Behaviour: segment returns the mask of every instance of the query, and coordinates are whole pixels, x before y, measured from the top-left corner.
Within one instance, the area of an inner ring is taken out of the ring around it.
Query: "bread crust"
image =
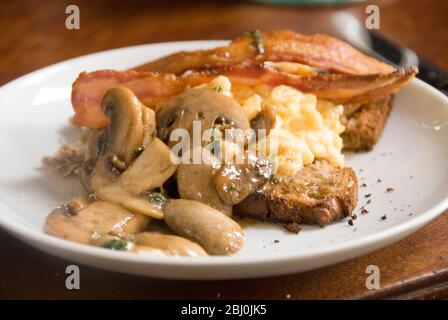
[[[393,96],[387,96],[389,97],[363,105],[347,119],[345,125],[346,129],[341,136],[343,140],[344,150],[355,151],[367,151],[372,149],[374,145],[378,142],[381,136],[392,108]]]

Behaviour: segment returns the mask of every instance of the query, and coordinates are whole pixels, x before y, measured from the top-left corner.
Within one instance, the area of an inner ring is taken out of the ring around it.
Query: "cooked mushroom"
[[[101,147],[104,143],[106,135],[106,130],[98,130],[92,129],[88,135],[86,139],[85,152],[84,160],[80,167],[79,174],[80,179],[81,183],[85,190],[89,193],[93,193],[93,189],[91,181],[92,177],[92,173],[96,163],[100,154]]]
[[[106,142],[106,130],[104,130],[92,129],[90,133],[87,138],[86,143],[85,160],[87,161],[91,159],[97,159],[99,156],[102,149]]]
[[[272,173],[272,166],[269,160],[262,158],[258,158],[252,155],[247,155],[245,158],[245,163],[241,164],[228,163],[223,165],[215,176],[214,181],[217,193],[225,204],[230,205],[234,205],[242,201],[252,193],[263,188],[269,180]]]
[[[170,145],[174,142],[168,140],[173,129],[182,128],[192,133],[194,120],[201,120],[201,134],[206,130],[218,125],[223,129],[236,128],[245,130],[250,128],[249,122],[244,111],[238,103],[234,100],[217,92],[206,89],[187,89],[185,92],[169,100],[167,104],[161,107],[157,114],[157,124],[158,136]],[[178,189],[181,198],[196,200],[207,204],[231,216],[231,207],[223,203],[215,190],[213,179],[215,172],[211,165],[203,164],[180,164],[177,174]]]
[[[183,93],[174,97],[161,107],[157,113],[157,126],[158,136],[172,147],[172,142],[169,141],[170,135],[173,130],[177,128],[182,128],[192,132],[193,121],[197,120],[201,121],[201,133],[207,129],[211,129],[217,119],[223,119],[235,128],[245,129],[249,129],[250,125],[245,112],[235,100],[212,90],[206,89],[188,89]]]
[[[123,87],[118,87],[108,91],[103,100],[103,112],[112,118],[104,133],[98,135],[97,140],[98,146],[99,164],[107,167],[99,169],[97,164],[95,167],[95,176],[99,176],[98,171],[105,175],[101,178],[111,181],[123,171],[139,153],[144,148],[149,144],[152,135],[155,129],[155,115],[153,111],[145,107],[140,103],[131,90]],[[88,147],[94,149],[93,145]],[[95,143],[94,139],[91,143]]]
[[[92,158],[90,159],[85,161],[81,164],[79,172],[79,175],[81,183],[85,190],[89,193],[93,193],[94,191],[92,185],[92,175],[95,165],[97,161],[97,158]]]
[[[259,134],[258,130],[266,130],[266,134],[265,132],[266,137],[269,136],[270,132],[275,126],[276,122],[276,118],[275,113],[272,107],[268,105],[265,105],[261,111],[259,112],[255,118],[251,120],[251,128],[254,129],[257,135]]]
[[[142,192],[159,187],[175,172],[176,166],[170,161],[170,149],[160,140],[152,137],[155,130],[155,115],[153,111],[143,106],[129,89],[118,87],[107,92],[103,102],[103,109],[106,114],[111,117],[111,121],[103,134],[99,134],[96,140],[99,157],[92,171],[89,169],[90,162],[86,161],[84,171],[87,178],[91,175],[91,186],[96,195],[100,199],[120,204],[131,211],[148,215],[160,219],[164,216],[161,209],[156,205],[145,199]],[[95,154],[94,147],[90,146],[93,150],[90,154]],[[91,142],[95,144],[93,137]]]
[[[169,227],[173,229],[178,234],[198,243],[211,255],[230,255],[239,251],[242,247],[244,243],[244,235],[240,226],[234,221],[219,211],[209,206],[197,201],[178,199],[169,202],[165,208],[165,220]]]
[[[153,111],[143,106],[130,89],[123,87],[118,87],[110,90],[106,93],[103,101],[102,108],[104,113],[112,119],[106,130],[106,138],[100,148],[100,155],[111,154],[115,156],[127,166],[135,157],[138,150],[145,147],[149,142],[151,136],[155,129],[155,115]]]
[[[135,96],[132,91],[124,87],[118,87],[108,91],[105,96],[103,102],[103,107],[104,113],[111,117],[111,121],[108,127],[102,130],[92,130],[87,139],[86,145],[85,160],[80,169],[80,181],[88,193],[93,192],[92,181],[91,182],[93,170],[100,156],[109,157],[110,165],[115,169],[122,172],[126,167],[150,142],[155,132],[155,113],[150,109],[143,106]]]
[[[217,192],[215,186],[214,178],[217,170],[213,169],[212,165],[202,164],[182,164],[178,166],[177,175],[177,182],[179,194],[181,198],[199,201],[219,210],[228,216],[231,216],[232,212],[232,206],[227,204],[222,201]]]
[[[191,256],[195,257],[200,256],[207,256],[207,254],[202,247],[198,244],[185,238],[173,235],[162,234],[157,232],[143,232],[135,235],[135,240],[136,244],[132,251],[142,254],[147,253],[155,253],[167,256]]]
[[[47,232],[64,239],[86,244],[91,244],[97,235],[104,235],[122,237],[139,232],[144,229],[149,220],[147,216],[131,213],[117,204],[99,200],[96,200],[90,196],[83,196],[76,198],[52,211],[47,218],[45,226]]]
[[[95,193],[98,198],[120,204],[129,210],[159,219],[163,219],[163,213],[160,206],[146,198],[143,192],[161,187],[166,180],[176,171],[177,166],[173,164],[170,158],[170,150],[159,138],[154,138],[146,148],[128,167],[122,174],[117,173],[115,166],[111,165],[111,157],[101,157],[96,165],[93,173],[92,184]]]

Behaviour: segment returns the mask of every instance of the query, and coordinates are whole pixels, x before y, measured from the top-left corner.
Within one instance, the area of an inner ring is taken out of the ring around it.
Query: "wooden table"
[[[238,299],[242,298],[269,299],[400,298],[435,298],[448,296],[448,213],[445,213],[426,227],[401,242],[366,256],[318,270],[294,275],[262,279],[230,281],[169,281],[124,275],[82,266],[82,290],[70,291],[65,289],[65,268],[70,262],[44,254],[31,248],[0,230],[0,298],[218,298]],[[154,42],[179,40],[232,38],[245,31],[254,29],[273,30],[286,28],[306,33],[328,30],[327,19],[336,10],[346,10],[360,17],[365,17],[364,11],[367,3],[347,6],[312,8],[264,6],[248,2],[182,1],[42,1],[20,0],[3,2],[0,7],[0,84],[44,66],[73,57],[111,48]],[[405,44],[443,68],[448,69],[448,0],[385,0],[375,2],[381,9],[381,32],[391,39]],[[81,30],[66,30],[65,25],[65,7],[74,2],[81,8]],[[373,263],[380,267],[382,290],[370,291],[365,288],[365,267]]]

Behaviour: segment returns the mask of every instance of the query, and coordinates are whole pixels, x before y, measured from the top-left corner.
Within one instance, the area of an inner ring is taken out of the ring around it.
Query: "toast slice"
[[[390,112],[392,108],[393,96],[389,96],[380,100],[363,105],[357,110],[347,117],[346,123],[344,123],[346,128],[341,136],[343,140],[344,150],[357,151],[366,151],[371,150],[378,141],[382,134]]]
[[[350,168],[340,168],[332,166],[325,161],[317,161],[304,167],[298,175],[288,180],[269,185],[266,189],[253,193],[242,202],[234,206],[233,211],[237,216],[250,218],[287,225],[287,230],[296,229],[293,225],[304,224],[315,224],[323,226],[350,215],[357,203],[358,184],[355,172]]]

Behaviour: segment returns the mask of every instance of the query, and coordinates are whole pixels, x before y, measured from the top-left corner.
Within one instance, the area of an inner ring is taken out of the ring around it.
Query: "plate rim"
[[[448,193],[444,199],[432,205],[430,209],[426,210],[406,221],[386,229],[361,238],[354,242],[347,241],[342,243],[330,244],[317,250],[313,248],[304,249],[299,252],[292,252],[278,253],[274,255],[240,256],[236,255],[232,256],[188,257],[168,257],[153,255],[137,255],[109,250],[76,243],[49,235],[42,231],[35,230],[13,219],[9,219],[5,216],[0,214],[0,227],[9,233],[35,247],[34,242],[49,248],[85,256],[123,262],[124,260],[139,264],[165,266],[184,266],[200,268],[206,266],[252,266],[263,264],[287,263],[298,260],[318,258],[331,254],[343,253],[349,250],[354,250],[373,245],[377,243],[390,241],[410,231],[419,229],[444,212],[448,207]],[[212,46],[226,43],[230,40],[195,40],[191,41],[169,41],[116,48],[92,53],[65,60],[40,68],[10,81],[0,86],[0,96],[6,90],[20,82],[29,80],[37,75],[80,60],[106,54],[135,49],[177,45],[181,46],[208,45]],[[433,87],[419,79],[414,79],[407,85],[420,86],[448,104],[448,97]],[[0,212],[6,211],[15,216],[15,211],[0,201]]]

